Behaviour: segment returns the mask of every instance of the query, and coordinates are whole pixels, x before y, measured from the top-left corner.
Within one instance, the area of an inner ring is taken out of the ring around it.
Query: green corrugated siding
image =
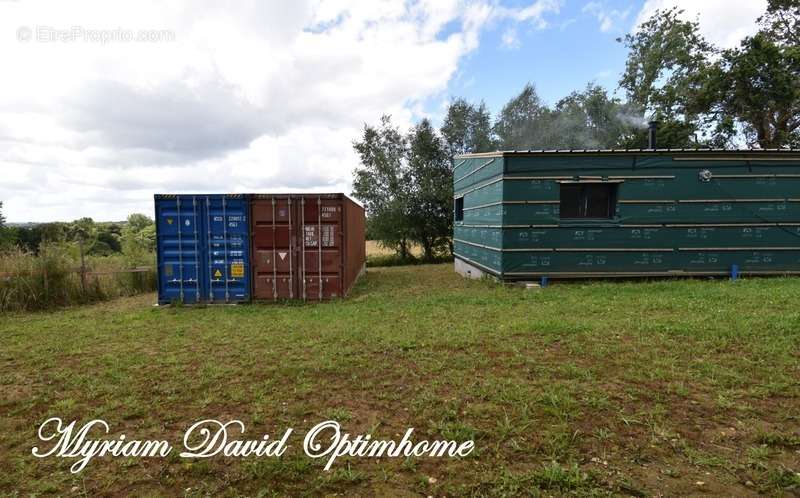
[[[489,179],[502,175],[504,162],[502,158],[481,158],[479,159],[470,159],[456,168],[454,172],[454,189],[456,193],[466,190],[482,183]]]
[[[664,274],[672,272],[725,273],[735,264],[744,272],[800,272],[800,156],[782,157],[780,161],[681,160],[692,154],[641,155],[625,153],[617,155],[540,155],[469,159],[456,170],[455,193],[464,197],[464,221],[455,223],[456,254],[514,278],[529,276],[568,274]],[[616,217],[612,220],[560,220],[559,215],[559,180],[619,181]],[[699,171],[707,169],[713,173],[711,182],[700,181]]]
[[[503,182],[498,180],[502,179],[503,169],[503,158],[489,159],[479,158],[481,159],[470,159],[456,168],[454,175],[454,189],[455,195],[464,199],[464,223],[471,224],[502,224],[502,207],[500,203],[503,199]]]
[[[730,271],[732,265],[737,264],[742,272],[783,272],[800,271],[800,251],[708,251],[654,252],[650,251],[622,252],[606,252],[595,250],[588,252],[516,253],[503,253],[503,274],[510,278],[527,276],[514,274],[519,273],[531,276],[544,275],[556,275],[560,273],[662,273],[679,271],[693,273],[725,273]]]
[[[716,241],[724,241],[737,247],[800,247],[800,225],[789,226],[693,227],[601,227],[519,228],[493,229],[492,237],[478,237],[471,235],[469,240],[516,251],[527,248],[574,249],[599,247],[616,249],[629,248],[693,248],[714,246]],[[466,235],[468,230],[482,232],[488,229],[472,229],[460,228]],[[503,236],[498,236],[496,232],[501,232]]]
[[[501,253],[497,251],[479,247],[456,240],[454,242],[454,250],[457,255],[471,263],[490,271],[491,273],[499,274],[502,266]]]

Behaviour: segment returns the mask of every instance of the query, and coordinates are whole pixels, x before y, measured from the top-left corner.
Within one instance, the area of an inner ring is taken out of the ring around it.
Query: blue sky
[[[367,124],[377,124],[382,114],[390,114],[396,126],[406,129],[425,116],[439,124],[449,98],[460,95],[476,103],[483,99],[494,114],[528,82],[533,82],[548,105],[593,81],[615,91],[627,53],[615,40],[659,8],[680,7],[699,22],[703,36],[727,48],[755,29],[755,18],[765,10],[766,0],[291,0],[265,0],[225,3],[208,0],[139,0],[135,2],[28,0],[0,3],[0,46],[5,70],[0,81],[0,191],[4,214],[11,222],[69,220],[87,216],[99,220],[122,220],[131,212],[153,213],[153,193],[188,193],[296,191],[349,193],[359,158],[352,145]]]
[[[508,21],[485,31],[480,47],[465,58],[456,77],[449,86],[448,94],[464,97],[472,101],[484,100],[494,114],[528,82],[532,82],[543,99],[551,105],[574,90],[583,88],[591,80],[614,92],[617,88],[619,76],[623,69],[627,53],[622,44],[615,39],[629,31],[642,7],[642,2],[607,1],[602,4],[607,11],[618,11],[620,15],[613,18],[613,25],[604,32],[596,15],[583,9],[590,2],[566,2],[558,14],[544,15],[548,27],[544,29],[529,27],[511,27]],[[507,30],[515,30],[518,38],[518,46],[509,47],[502,42]]]

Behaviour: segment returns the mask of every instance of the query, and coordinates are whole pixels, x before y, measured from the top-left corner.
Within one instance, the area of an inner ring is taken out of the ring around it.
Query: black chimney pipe
[[[659,122],[654,120],[648,123],[648,143],[649,149],[654,150],[657,148],[656,135],[657,129]]]

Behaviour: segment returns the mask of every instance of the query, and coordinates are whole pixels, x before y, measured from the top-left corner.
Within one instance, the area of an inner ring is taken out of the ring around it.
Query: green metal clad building
[[[457,158],[454,173],[455,214],[454,239],[456,271],[475,278],[487,274],[506,280],[575,277],[759,274],[800,274],[800,150],[643,149],[631,150],[512,151],[463,155]]]

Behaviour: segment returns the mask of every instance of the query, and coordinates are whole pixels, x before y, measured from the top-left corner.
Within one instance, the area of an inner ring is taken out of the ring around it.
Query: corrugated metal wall
[[[365,224],[364,209],[342,194],[253,194],[251,202],[253,243],[253,265],[254,299],[272,301],[287,299],[322,300],[345,296],[360,272],[351,269],[361,269],[365,262]]]
[[[159,303],[165,304],[173,302],[195,303],[208,302],[246,302],[250,300],[250,278],[248,201],[243,195],[155,195]]]
[[[454,231],[456,255],[482,269],[509,279],[545,276],[637,275],[682,273],[697,274],[725,274],[735,265],[744,273],[775,273],[800,272],[800,154],[744,154],[739,158],[686,153],[580,155],[575,153],[512,155],[497,158],[471,157],[456,166],[455,197],[463,197],[463,221],[457,221]],[[617,202],[612,220],[560,219],[560,190],[562,182],[616,182]],[[701,171],[710,173],[710,179],[701,179]]]
[[[254,300],[274,301],[286,299],[321,300],[344,296],[354,284],[365,264],[365,217],[363,208],[342,194],[219,194],[215,195],[155,195],[159,289],[159,303],[236,303]]]
[[[344,230],[346,234],[344,252],[345,277],[344,286],[344,295],[348,293],[359,277],[365,271],[366,259],[366,247],[365,243],[366,229],[366,220],[364,208],[345,196],[343,200],[344,213],[345,217],[344,222]]]

